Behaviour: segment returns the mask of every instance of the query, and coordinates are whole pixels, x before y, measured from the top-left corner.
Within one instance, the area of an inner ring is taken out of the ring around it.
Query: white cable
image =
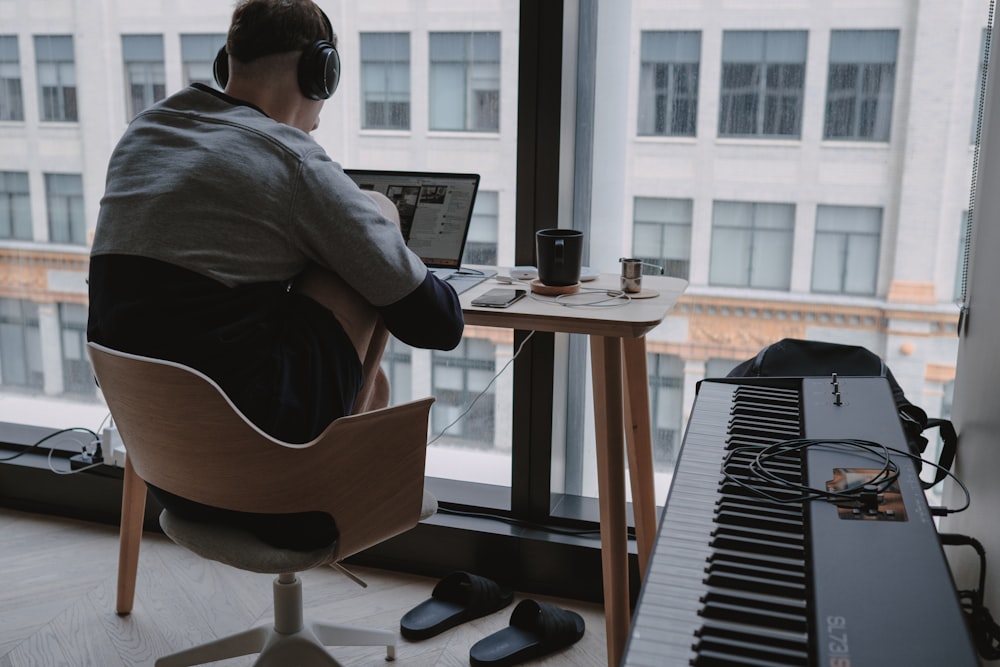
[[[450,423],[442,429],[440,433],[430,440],[426,445],[430,446],[439,439],[451,428],[466,416],[479,399],[484,395],[500,376],[514,361],[519,356],[525,345],[532,337],[535,332],[531,330],[518,347],[515,353],[493,377],[480,393],[474,398],[463,412]]]

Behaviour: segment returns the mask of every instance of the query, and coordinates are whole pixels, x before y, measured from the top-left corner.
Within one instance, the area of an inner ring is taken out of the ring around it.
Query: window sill
[[[509,489],[430,479],[427,486],[432,493],[448,493],[464,503],[474,498],[475,508],[467,513],[461,503],[443,502],[441,510],[409,531],[353,557],[348,562],[439,578],[454,570],[473,571],[506,581],[518,591],[596,602],[603,600],[600,541],[595,524],[585,520],[591,515],[597,516],[595,499],[555,499],[558,528],[506,521],[501,512],[493,513],[483,505],[509,506]],[[72,474],[58,474],[50,468],[46,449],[0,464],[0,504],[21,511],[50,514],[112,525],[120,523],[122,470],[108,465]],[[8,443],[7,451],[13,453],[54,430],[0,423],[0,445]],[[634,541],[629,543],[630,592],[633,605],[639,594],[637,558]],[[161,508],[151,496],[147,498],[144,530],[160,532],[157,517]],[[52,455],[56,470],[69,470],[70,449],[61,449]]]

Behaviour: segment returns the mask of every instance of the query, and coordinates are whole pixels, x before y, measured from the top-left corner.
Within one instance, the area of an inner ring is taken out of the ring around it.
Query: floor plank
[[[0,564],[0,667],[152,667],[157,657],[267,622],[272,618],[271,576],[245,572],[198,557],[158,534],[143,535],[134,611],[126,617],[114,613],[118,529],[97,524],[0,508],[0,533],[3,537]],[[306,618],[378,628],[398,629],[399,619],[409,609],[429,596],[436,580],[407,574],[369,568],[351,568],[369,584],[364,589],[331,568],[319,568],[302,574]],[[513,606],[421,642],[398,641],[396,664],[400,667],[467,667],[471,644],[507,625]],[[546,667],[603,667],[606,663],[604,620],[599,604],[534,596],[581,613],[588,627],[584,638],[569,649],[530,664]],[[384,651],[377,647],[337,647],[330,652],[347,667],[385,666]],[[251,656],[213,663],[217,667],[249,667],[255,658]],[[526,596],[515,595],[515,604]]]

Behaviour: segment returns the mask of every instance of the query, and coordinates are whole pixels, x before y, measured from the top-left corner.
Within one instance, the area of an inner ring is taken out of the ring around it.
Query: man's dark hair
[[[300,50],[317,40],[328,40],[336,45],[336,37],[325,14],[312,0],[241,0],[235,8],[227,38],[227,52],[241,62],[250,62],[260,57],[284,52]]]

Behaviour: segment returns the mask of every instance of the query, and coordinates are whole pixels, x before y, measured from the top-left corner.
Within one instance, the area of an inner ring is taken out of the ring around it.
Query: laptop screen
[[[355,181],[361,189],[374,190],[386,195],[396,206],[399,212],[402,232],[407,245],[428,267],[459,269],[467,238],[480,178],[477,174],[392,171],[345,169],[345,173]]]

